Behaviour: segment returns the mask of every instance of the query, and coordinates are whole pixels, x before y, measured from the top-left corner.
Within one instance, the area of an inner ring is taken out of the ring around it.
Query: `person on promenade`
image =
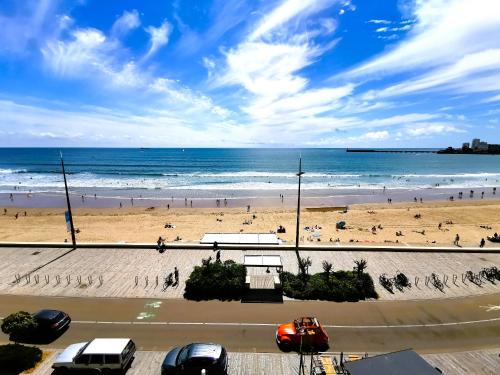
[[[221,251],[219,250],[217,250],[216,257],[216,261],[217,263],[221,263]]]
[[[459,246],[459,242],[460,238],[459,234],[456,234],[454,242],[454,245]]]
[[[174,285],[176,285],[176,287],[179,283],[179,272],[177,268],[178,267],[174,267]]]
[[[157,250],[161,252],[165,249],[165,239],[163,239],[160,235],[157,241]]]
[[[480,243],[479,247],[482,248],[485,246],[485,241],[483,237],[480,242]]]

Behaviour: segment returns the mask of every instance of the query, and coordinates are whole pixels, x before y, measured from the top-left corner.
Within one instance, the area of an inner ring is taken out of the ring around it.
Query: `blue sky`
[[[0,4],[0,146],[247,147],[437,147],[460,144],[475,136],[500,144],[500,0],[255,0],[175,1],[153,0],[3,0]]]

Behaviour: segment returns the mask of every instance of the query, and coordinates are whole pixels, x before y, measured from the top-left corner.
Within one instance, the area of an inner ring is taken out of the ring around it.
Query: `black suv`
[[[171,350],[166,356],[162,364],[162,375],[189,375],[193,374],[200,375],[203,369],[207,375],[227,375],[227,370],[228,362],[226,349],[219,344],[207,343],[193,343],[182,347],[177,347]]]

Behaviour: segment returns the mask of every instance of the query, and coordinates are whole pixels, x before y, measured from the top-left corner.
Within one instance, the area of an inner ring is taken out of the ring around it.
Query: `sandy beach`
[[[336,207],[304,207],[301,216],[301,242],[320,245],[339,239],[340,243],[375,244],[388,244],[393,243],[431,245],[452,245],[456,234],[460,234],[460,244],[467,246],[477,246],[482,238],[500,231],[500,200],[435,201],[420,203],[366,204],[352,205],[346,214]],[[125,207],[121,208],[78,208],[73,211],[75,226],[80,231],[77,235],[78,240],[88,242],[155,242],[160,235],[169,242],[179,237],[182,242],[199,242],[204,233],[215,232],[243,232],[247,233],[276,231],[278,225],[284,226],[287,232],[278,236],[285,241],[294,241],[296,213],[293,208],[252,208],[248,214],[246,208],[167,208]],[[0,241],[36,241],[45,242],[70,240],[64,219],[64,208],[23,208],[7,207],[7,213],[0,207]],[[334,224],[339,221],[346,221],[346,230],[336,230]],[[164,228],[167,223],[172,224],[176,228]],[[486,247],[495,245],[486,240]],[[320,229],[305,230],[316,226]],[[395,234],[401,230],[401,237]]]

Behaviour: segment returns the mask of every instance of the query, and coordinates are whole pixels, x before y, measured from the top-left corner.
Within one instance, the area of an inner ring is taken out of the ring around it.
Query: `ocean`
[[[382,189],[404,190],[490,188],[500,184],[500,156],[488,155],[444,155],[432,153],[349,153],[344,149],[130,149],[104,148],[1,148],[0,153],[0,193],[6,194],[23,192],[44,193],[62,193],[64,188],[60,164],[60,150],[64,158],[69,184],[73,193],[115,197],[182,197],[186,196],[198,198],[257,196],[276,196],[284,192],[296,190],[298,163],[301,155],[304,174],[302,182],[304,193],[331,195]]]

